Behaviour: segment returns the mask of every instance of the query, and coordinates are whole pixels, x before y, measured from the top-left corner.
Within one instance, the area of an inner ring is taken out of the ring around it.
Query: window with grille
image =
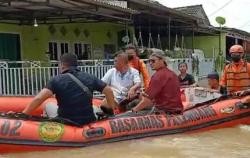
[[[69,53],[69,47],[68,43],[61,43],[60,46],[61,50],[61,54],[59,55],[62,55],[66,53]]]
[[[49,50],[50,60],[58,60],[58,52],[57,43],[55,42],[49,42]]]
[[[59,60],[60,56],[66,53],[69,53],[69,44],[65,42],[60,42],[62,43],[56,42],[49,42],[49,50],[50,60]]]
[[[91,58],[91,45],[89,44],[79,43],[75,43],[74,46],[74,52],[78,57],[79,60],[87,60]]]

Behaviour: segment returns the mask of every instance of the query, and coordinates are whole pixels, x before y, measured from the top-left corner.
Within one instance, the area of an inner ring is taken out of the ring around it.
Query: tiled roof
[[[198,23],[202,25],[206,25],[209,26],[211,25],[207,16],[202,6],[203,5],[192,5],[194,6],[189,6],[174,8],[175,9],[182,12],[196,17],[200,19]]]
[[[132,9],[121,5],[117,5],[116,3],[112,2],[112,0],[84,0],[85,2],[88,1],[91,3],[91,2],[95,2],[103,5],[108,5],[112,7],[116,7],[118,9],[126,11],[133,13],[138,13],[138,11]]]
[[[168,7],[163,5],[157,1],[155,0],[126,0],[129,2],[136,3],[143,6],[148,6],[148,8],[162,12],[164,12],[172,15],[169,16],[175,15],[174,16],[183,18],[183,19],[195,21],[198,19],[195,16],[187,14],[187,13],[179,11],[175,9],[171,8]]]

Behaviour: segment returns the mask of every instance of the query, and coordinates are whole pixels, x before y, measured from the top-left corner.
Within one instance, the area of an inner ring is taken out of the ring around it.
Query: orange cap
[[[240,45],[235,45],[231,46],[231,47],[229,51],[231,53],[244,53],[244,50],[242,46]]]

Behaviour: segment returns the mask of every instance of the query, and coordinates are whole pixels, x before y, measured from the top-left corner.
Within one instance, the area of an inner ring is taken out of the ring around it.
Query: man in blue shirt
[[[72,121],[78,123],[76,124],[82,125],[87,124],[96,120],[93,110],[92,103],[93,95],[93,91],[98,91],[102,92],[106,96],[108,104],[113,108],[118,106],[114,99],[114,96],[111,88],[102,81],[94,76],[87,73],[81,72],[77,67],[77,57],[73,54],[64,54],[60,60],[60,69],[61,73],[50,80],[45,88],[42,89],[39,93],[28,106],[24,109],[23,113],[29,114],[41,105],[47,98],[51,97],[55,94],[58,104],[58,117],[64,118]],[[69,73],[76,77],[84,86],[88,88],[88,91],[84,91],[70,76]]]

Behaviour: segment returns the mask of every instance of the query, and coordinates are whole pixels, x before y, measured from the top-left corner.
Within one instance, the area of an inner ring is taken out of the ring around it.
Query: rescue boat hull
[[[250,107],[246,104],[242,104],[242,100],[246,98],[244,97],[237,99],[231,99],[220,101],[219,102],[206,104],[186,111],[181,115],[167,115],[157,112],[149,115],[147,111],[136,113],[128,113],[107,119],[98,121],[82,127],[75,127],[55,122],[41,120],[40,121],[24,118],[18,116],[10,117],[7,115],[0,115],[0,153],[13,152],[18,152],[57,149],[83,147],[91,145],[114,142],[120,141],[147,137],[154,136],[196,132],[204,131],[213,129],[230,127],[242,124],[250,124]]]

